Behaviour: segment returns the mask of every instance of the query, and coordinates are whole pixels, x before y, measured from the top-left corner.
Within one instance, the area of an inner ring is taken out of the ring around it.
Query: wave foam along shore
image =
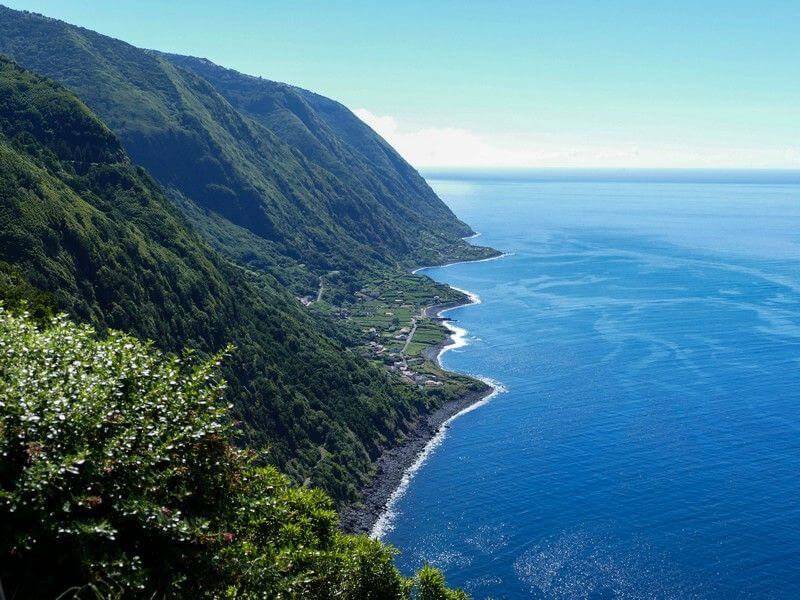
[[[397,514],[395,507],[397,503],[404,495],[417,472],[426,462],[436,448],[444,441],[450,424],[458,418],[486,404],[496,396],[507,391],[503,384],[487,377],[477,377],[492,388],[492,392],[479,401],[469,405],[446,420],[417,456],[415,462],[405,470],[400,483],[388,500],[383,511],[380,515],[370,531],[369,536],[374,539],[383,539],[393,528],[393,524]]]
[[[427,443],[411,465],[404,471],[401,481],[387,501],[384,509],[370,531],[369,536],[375,539],[381,539],[393,529],[393,523],[397,515],[395,508],[398,501],[403,497],[416,473],[425,463],[433,452],[445,439],[449,425],[459,417],[486,404],[498,395],[507,391],[506,387],[500,382],[484,376],[476,376],[493,390],[477,402],[470,404],[444,421],[438,429],[436,433]],[[467,330],[456,325],[451,321],[444,320],[443,324],[451,333],[449,341],[440,348],[436,357],[437,361],[441,367],[441,358],[445,352],[468,345]],[[444,313],[461,307],[481,304],[480,296],[467,290],[450,285],[450,287],[462,293],[468,298],[468,302],[454,306],[441,308],[435,312],[436,317],[441,318]],[[503,254],[486,260],[493,260],[509,255]]]
[[[493,261],[513,255],[510,251],[509,253],[503,253],[483,259],[458,261],[439,265],[423,266],[412,270],[411,273],[416,274],[423,270],[437,268],[443,268],[463,264],[469,264]],[[452,286],[451,286],[449,286],[468,295],[471,293]]]
[[[443,320],[442,325],[451,332],[448,342],[441,346],[436,356],[436,359],[441,367],[441,357],[448,351],[460,348],[469,344],[467,337],[468,331],[449,320]],[[466,306],[476,305],[481,303],[481,299],[478,295],[463,289],[451,285],[450,287],[466,295],[469,300],[468,303],[442,309],[436,312],[436,317],[441,319],[443,314],[449,311]]]
[[[506,389],[502,384],[491,379],[472,374],[465,373],[480,380],[487,386],[485,390],[471,392],[448,403],[425,416],[406,441],[384,452],[376,463],[378,474],[364,490],[361,505],[346,511],[342,514],[342,525],[345,531],[368,534],[378,539],[390,531],[395,516],[393,507],[405,492],[414,474],[444,438],[445,426],[460,415],[483,405]],[[446,351],[468,345],[467,330],[442,317],[444,313],[457,308],[481,303],[481,297],[469,291],[450,286],[464,294],[467,300],[450,304],[433,305],[426,308],[425,313],[428,318],[439,319],[451,334],[445,342],[423,350],[425,357],[438,363],[442,369],[441,357]],[[462,261],[466,263],[489,261],[508,256],[512,253],[506,253],[478,261]],[[438,266],[416,268],[415,273],[421,270]]]

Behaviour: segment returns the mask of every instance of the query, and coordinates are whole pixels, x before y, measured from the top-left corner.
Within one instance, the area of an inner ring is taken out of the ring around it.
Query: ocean
[[[472,241],[509,253],[501,259],[426,269],[426,275],[478,295],[480,303],[447,312],[466,342],[441,356],[445,368],[496,380],[500,392],[486,403],[456,418],[433,445],[376,533],[400,549],[399,566],[408,573],[427,562],[442,568],[450,584],[464,588],[477,598],[800,598],[800,176],[796,173],[656,172],[566,172],[428,173],[429,183],[456,214],[481,234]]]

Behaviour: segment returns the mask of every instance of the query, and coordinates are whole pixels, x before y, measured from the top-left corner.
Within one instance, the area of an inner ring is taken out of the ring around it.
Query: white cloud
[[[353,111],[356,115],[371,127],[399,152],[407,161],[416,166],[502,166],[522,163],[527,158],[514,152],[494,147],[476,134],[466,129],[449,127],[443,128],[429,127],[408,131],[401,130],[397,120],[391,116],[379,116],[362,107]]]
[[[645,147],[638,143],[587,138],[583,139],[537,135],[521,135],[512,140],[493,140],[467,129],[452,127],[405,128],[392,116],[379,116],[364,108],[357,108],[353,112],[379,134],[415,167],[578,167],[675,168],[800,168],[800,148],[757,148],[721,146],[698,147],[667,144]]]

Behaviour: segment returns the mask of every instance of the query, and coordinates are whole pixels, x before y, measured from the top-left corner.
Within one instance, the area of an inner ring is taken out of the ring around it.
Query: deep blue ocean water
[[[479,294],[482,303],[448,312],[467,333],[468,345],[443,355],[446,368],[496,379],[508,389],[487,404],[456,419],[394,506],[393,528],[383,537],[401,550],[399,565],[407,572],[427,561],[444,569],[449,582],[465,588],[477,598],[800,598],[800,186],[797,179],[719,175],[705,180],[673,174],[662,177],[494,176],[460,174],[428,181],[456,214],[482,234],[474,240],[512,254],[502,259],[425,270],[430,277]]]

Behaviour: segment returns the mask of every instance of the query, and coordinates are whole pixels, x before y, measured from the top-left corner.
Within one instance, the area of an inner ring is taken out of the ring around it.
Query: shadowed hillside
[[[272,459],[297,479],[309,478],[341,499],[350,498],[382,446],[392,443],[426,402],[423,395],[324,336],[307,312],[269,275],[249,272],[226,261],[197,236],[148,175],[129,160],[113,133],[67,90],[2,60],[0,66],[0,256],[5,274],[0,282],[15,282],[12,296],[19,300],[20,288],[38,304],[46,302],[102,329],[112,326],[156,341],[163,349],[176,350],[185,345],[210,353],[230,342],[237,346],[225,372],[238,417],[244,420],[241,437],[256,444],[270,443]]]
[[[470,246],[459,238],[471,233],[432,192],[422,178],[376,134],[338,103],[293,88],[244,76],[195,59],[163,56],[81,28],[33,14],[0,8],[0,50],[25,67],[62,83],[74,91],[117,134],[133,161],[147,168],[217,249],[241,264],[268,271],[297,292],[316,288],[316,276],[339,270],[352,285],[379,270],[490,255],[491,251]]]

